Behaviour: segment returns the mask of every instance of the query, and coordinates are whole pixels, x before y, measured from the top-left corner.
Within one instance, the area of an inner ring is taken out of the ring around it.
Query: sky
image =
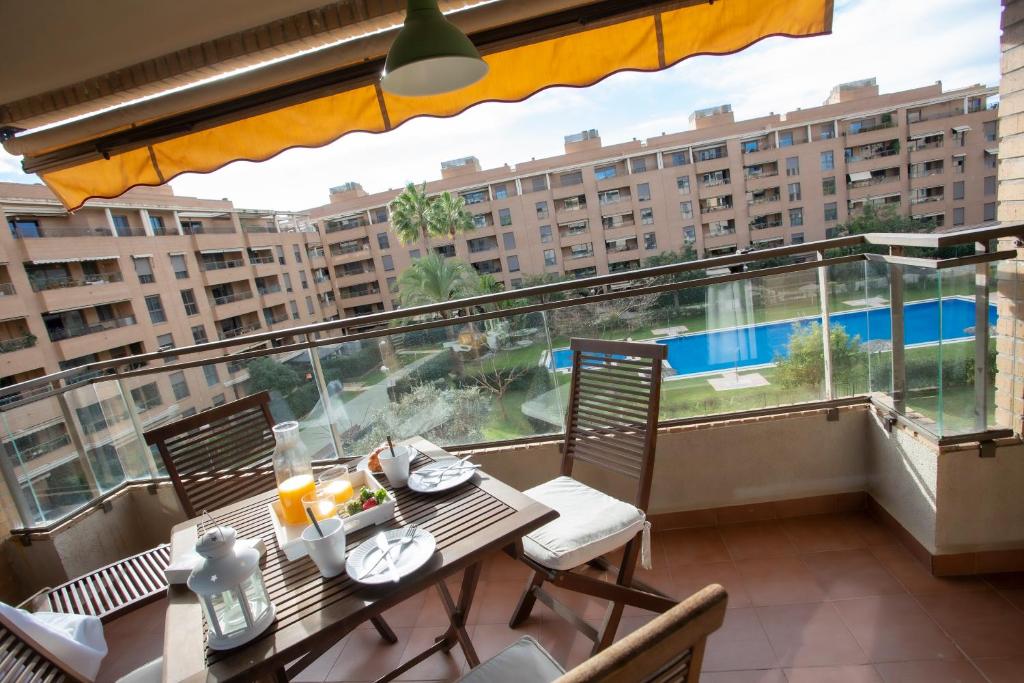
[[[186,174],[170,182],[177,194],[210,198],[230,198],[238,207],[301,211],[328,202],[328,188],[349,181],[359,182],[371,193],[440,177],[441,161],[475,155],[485,169],[563,153],[563,135],[596,127],[605,145],[690,129],[688,119],[692,110],[730,103],[737,120],[821,105],[834,84],[876,76],[882,93],[942,82],[946,90],[979,83],[997,86],[999,75],[999,0],[836,0],[832,35],[801,39],[769,38],[742,52],[724,57],[695,57],[656,74],[622,73],[586,89],[553,88],[517,104],[482,104],[450,119],[416,119],[387,134],[351,134],[322,148],[290,150],[264,163],[236,162],[210,174]],[[0,151],[0,180],[37,183],[37,178],[20,173],[20,160]]]

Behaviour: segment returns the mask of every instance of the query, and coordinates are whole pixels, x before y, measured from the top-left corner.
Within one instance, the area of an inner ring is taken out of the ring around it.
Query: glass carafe
[[[315,486],[311,458],[307,449],[299,434],[299,422],[289,421],[274,426],[273,431],[276,442],[273,458],[273,462],[283,520],[287,524],[303,524],[307,519],[301,500],[307,494],[315,491]]]

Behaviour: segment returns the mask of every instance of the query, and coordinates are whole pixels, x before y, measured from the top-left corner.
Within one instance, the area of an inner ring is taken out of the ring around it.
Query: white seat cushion
[[[644,528],[645,517],[644,512],[634,506],[607,495],[566,476],[562,476],[525,491],[527,495],[557,511],[560,517],[524,537],[524,551],[528,557],[548,568],[559,570],[569,570],[623,546]]]
[[[484,662],[460,679],[457,683],[551,683],[566,672],[532,637],[524,636],[490,659]]]

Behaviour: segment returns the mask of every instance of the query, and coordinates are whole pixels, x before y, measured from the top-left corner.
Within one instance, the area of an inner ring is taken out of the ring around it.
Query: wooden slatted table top
[[[220,523],[234,527],[240,538],[261,538],[267,549],[263,575],[278,618],[259,639],[229,652],[207,651],[204,640],[204,621],[197,597],[183,585],[170,587],[164,646],[164,681],[210,681],[251,680],[270,676],[273,671],[304,655],[330,646],[363,622],[497,550],[517,542],[524,535],[557,517],[557,513],[478,469],[478,477],[455,489],[435,494],[418,494],[406,488],[391,491],[397,499],[395,519],[351,534],[347,541],[349,552],[375,533],[411,524],[431,531],[437,542],[437,552],[428,564],[396,585],[369,587],[352,582],[345,574],[324,580],[309,557],[289,562],[278,547],[267,507],[277,494],[272,490],[211,513]],[[414,470],[446,456],[445,452],[422,438],[405,441],[421,452],[411,465]],[[195,541],[199,517],[173,527],[172,545]]]

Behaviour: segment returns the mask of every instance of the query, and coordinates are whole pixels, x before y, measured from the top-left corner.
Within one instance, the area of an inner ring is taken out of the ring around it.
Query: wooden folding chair
[[[569,345],[574,358],[561,471],[562,476],[525,492],[559,512],[561,517],[524,538],[519,556],[534,571],[509,623],[513,629],[526,619],[538,599],[593,640],[595,654],[612,643],[625,604],[663,613],[676,604],[670,597],[633,578],[645,527],[655,455],[662,367],[668,348],[661,344],[572,339]],[[606,495],[571,478],[576,461],[620,475],[635,482],[636,492],[632,505]],[[611,601],[599,631],[541,588],[545,580],[556,586]],[[617,574],[614,585],[574,571],[587,564]],[[615,568],[603,556],[608,552],[624,547],[621,566]]]
[[[272,462],[275,440],[272,430],[274,420],[269,408],[269,393],[264,391],[196,414],[169,424],[144,432],[146,443],[157,447],[185,513],[190,518],[246,499],[261,492],[273,489],[276,484]],[[384,639],[393,644],[398,638],[382,617],[374,617],[372,623]]]
[[[0,613],[0,681],[15,681],[27,683],[56,683],[66,681],[82,681],[75,675],[37,642],[22,631]]]
[[[466,675],[458,683],[696,683],[699,679],[707,637],[723,624],[727,603],[727,593],[721,586],[714,584],[705,588],[611,646],[567,672],[533,638],[524,637]]]

